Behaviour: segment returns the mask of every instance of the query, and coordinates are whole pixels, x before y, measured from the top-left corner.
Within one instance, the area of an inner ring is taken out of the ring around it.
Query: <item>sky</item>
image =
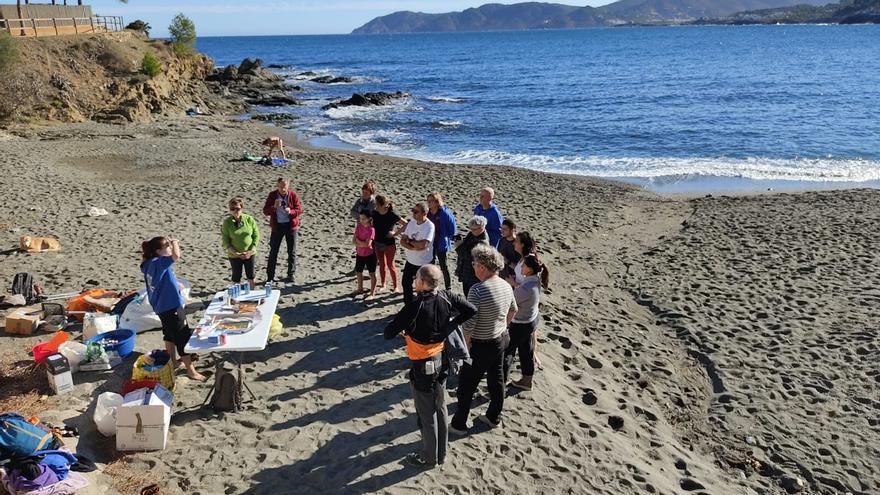
[[[167,25],[175,15],[181,12],[194,21],[199,36],[346,34],[376,17],[403,10],[431,13],[458,11],[488,3],[513,4],[517,1],[417,0],[179,0],[129,0],[127,5],[114,0],[85,0],[97,15],[122,15],[126,23],[139,19],[146,21],[152,26],[151,37],[167,37]],[[596,6],[610,3],[614,0],[557,0],[553,2],[581,6],[587,5]]]

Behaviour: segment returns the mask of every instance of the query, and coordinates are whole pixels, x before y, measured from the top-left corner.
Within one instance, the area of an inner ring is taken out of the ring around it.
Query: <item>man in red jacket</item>
[[[302,205],[296,192],[289,187],[289,181],[284,178],[278,178],[276,189],[270,192],[263,208],[263,212],[269,219],[271,228],[270,251],[267,266],[267,280],[274,281],[278,254],[282,240],[286,240],[288,254],[287,275],[285,282],[295,283],[296,259],[296,247],[297,235],[300,224],[300,217],[302,213]]]

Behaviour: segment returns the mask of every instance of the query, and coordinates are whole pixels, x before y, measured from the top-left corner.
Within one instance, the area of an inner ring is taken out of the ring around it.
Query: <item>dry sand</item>
[[[178,270],[201,300],[226,284],[228,269],[219,246],[219,226],[229,197],[243,195],[247,211],[256,214],[278,175],[288,176],[304,202],[305,214],[300,234],[298,288],[285,290],[280,310],[285,332],[264,351],[244,355],[251,388],[259,398],[241,413],[220,415],[199,407],[209,386],[180,378],[168,448],[163,452],[134,454],[129,459],[163,484],[163,493],[561,493],[616,494],[641,493],[774,494],[801,487],[804,493],[880,493],[880,417],[878,349],[880,191],[866,190],[691,199],[664,198],[621,184],[500,167],[449,166],[369,155],[296,148],[291,166],[271,168],[236,161],[246,149],[255,150],[268,129],[252,123],[200,118],[119,127],[85,123],[0,133],[0,179],[6,207],[0,214],[0,249],[12,249],[22,234],[59,236],[63,252],[34,255],[0,253],[0,280],[7,286],[15,272],[32,271],[50,292],[76,290],[90,280],[113,290],[140,287],[137,250],[141,239],[164,233],[181,239],[184,255]],[[401,462],[419,443],[401,341],[383,341],[381,331],[401,300],[386,294],[371,308],[348,296],[353,288],[350,206],[368,177],[405,210],[430,190],[442,191],[463,225],[482,185],[494,185],[502,211],[535,236],[553,271],[553,286],[542,306],[540,349],[543,365],[533,391],[508,396],[502,431],[477,428],[466,438],[453,440],[445,468],[422,472]],[[48,398],[43,419],[79,425],[78,450],[104,464],[118,458],[113,442],[98,435],[90,420],[95,396],[106,390],[118,391],[131,363],[106,374],[77,374],[75,394]],[[16,360],[28,359],[23,350],[38,339],[3,335],[0,344]],[[161,332],[138,335],[137,352],[161,347]],[[112,493],[107,475],[96,473],[89,493]],[[104,218],[84,216],[92,205],[112,212]],[[210,373],[212,359],[202,359],[197,366]],[[262,271],[268,249],[265,240],[259,258]]]

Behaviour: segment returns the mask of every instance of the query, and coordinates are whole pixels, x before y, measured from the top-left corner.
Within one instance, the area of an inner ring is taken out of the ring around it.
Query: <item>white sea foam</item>
[[[448,121],[440,120],[435,122],[434,121],[433,125],[439,127],[458,127],[464,124],[460,121]]]
[[[385,120],[389,114],[399,112],[413,112],[423,110],[420,106],[416,105],[411,98],[402,98],[385,105],[371,106],[352,106],[329,109],[325,111],[325,115],[334,120],[357,120],[366,121]]]
[[[756,157],[750,158],[725,158],[631,157],[620,158],[591,156],[587,157],[570,156],[558,157],[542,155],[516,154],[492,150],[469,150],[447,155],[441,155],[421,152],[414,158],[450,163],[508,165],[544,171],[603,177],[641,178],[702,176],[731,177],[759,180],[827,181],[832,182],[857,182],[880,181],[880,161],[856,159],[810,158],[785,159]]]
[[[369,153],[392,153],[400,151],[404,149],[411,138],[410,134],[397,130],[372,130],[363,132],[349,131],[340,131],[335,133],[336,137],[342,141],[357,146],[363,151]]]
[[[463,103],[467,101],[465,98],[457,97],[432,96],[431,96],[427,97],[428,101],[443,103]]]

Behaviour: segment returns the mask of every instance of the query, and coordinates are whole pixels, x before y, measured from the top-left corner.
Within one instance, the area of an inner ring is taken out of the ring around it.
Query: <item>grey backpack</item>
[[[236,412],[240,410],[242,406],[242,374],[241,369],[230,366],[229,363],[218,363],[216,367],[214,387],[206,400],[210,399],[210,404],[214,411],[219,412]]]

